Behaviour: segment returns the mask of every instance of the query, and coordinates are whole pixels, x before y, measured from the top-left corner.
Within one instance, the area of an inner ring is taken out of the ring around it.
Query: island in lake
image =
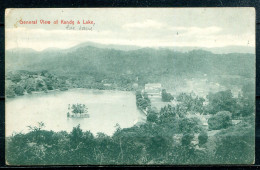
[[[70,118],[89,118],[88,109],[85,104],[74,104],[70,105],[69,103],[68,108],[67,117]]]

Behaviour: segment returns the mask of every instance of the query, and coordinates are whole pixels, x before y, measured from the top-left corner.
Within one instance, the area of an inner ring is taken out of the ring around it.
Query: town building
[[[147,83],[149,84],[145,84],[145,88],[144,90],[147,94],[152,96],[157,95],[161,95],[162,87],[163,86],[159,83]]]

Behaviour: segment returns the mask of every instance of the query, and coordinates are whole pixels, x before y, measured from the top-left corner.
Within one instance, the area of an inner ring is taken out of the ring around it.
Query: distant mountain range
[[[255,73],[255,55],[251,53],[239,53],[217,54],[202,49],[195,49],[184,47],[178,49],[160,48],[142,48],[135,46],[114,46],[91,43],[84,43],[66,50],[51,48],[39,52],[31,49],[15,49],[6,51],[6,68],[7,72],[13,70],[26,70],[31,71],[38,70],[46,70],[59,75],[73,75],[77,76],[84,75],[119,75],[130,74],[138,76],[148,76],[152,77],[164,75],[188,75],[190,76],[208,74],[206,75],[236,75],[250,77],[254,77]],[[224,51],[224,49],[215,48],[216,52]]]
[[[179,47],[178,46],[172,47],[173,46],[165,47],[145,47],[130,45],[125,45],[107,44],[103,44],[91,42],[86,42],[67,49],[51,48],[44,49],[44,50],[40,52],[67,52],[75,50],[82,47],[92,46],[93,47],[105,49],[113,49],[117,50],[128,51],[140,49],[144,48],[161,49],[169,49],[174,51],[183,52],[188,52],[194,50],[203,50],[211,52],[217,54],[239,53],[246,53],[255,54],[255,47],[247,46],[235,46],[215,47],[211,48],[203,47],[191,47],[187,46]],[[11,49],[6,51],[21,52],[23,53],[28,52],[39,52],[32,49],[18,48],[14,48],[16,49]]]
[[[202,47],[204,48],[196,47],[175,47],[169,48],[176,51],[183,52],[188,52],[194,50],[203,50],[211,52],[217,54],[221,54],[238,53],[246,53],[255,54],[255,47],[245,46],[227,46],[225,47],[220,47],[208,48]]]

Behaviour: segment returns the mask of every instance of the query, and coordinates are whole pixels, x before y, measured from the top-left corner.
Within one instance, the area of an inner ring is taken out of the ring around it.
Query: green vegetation
[[[182,103],[182,108],[186,110],[187,111],[192,111],[202,113],[204,112],[204,108],[203,104],[205,100],[204,98],[193,95],[195,94],[190,94],[182,93],[176,97],[176,99],[177,101]]]
[[[68,90],[69,87],[71,87],[71,83],[64,77],[58,77],[51,74],[47,71],[36,72],[24,71],[20,70],[22,71],[8,72],[6,75],[6,85],[7,83],[6,90],[6,95],[7,97],[11,97],[20,96],[26,94],[30,94],[33,92],[47,92],[51,90],[62,90],[60,91]]]
[[[199,50],[195,50],[183,53],[174,51],[169,49],[158,49],[146,48],[135,50],[125,51],[110,49],[103,49],[85,45],[68,50],[35,52],[36,51],[22,49],[9,51],[6,52],[6,62],[8,65],[8,71],[17,70],[29,70],[38,74],[43,70],[48,70],[49,73],[58,78],[58,81],[51,79],[39,83],[37,90],[47,91],[53,89],[57,89],[64,90],[72,88],[83,88],[105,90],[120,90],[129,91],[136,90],[133,85],[138,85],[140,91],[146,83],[153,83],[160,82],[165,89],[172,90],[177,86],[185,86],[185,79],[199,78],[211,80],[209,82],[218,83],[231,89],[230,84],[238,86],[255,78],[255,69],[251,66],[255,64],[255,54],[215,54],[207,51]],[[23,79],[23,75],[14,74],[14,76],[11,76],[14,84],[18,84]],[[36,91],[34,85],[32,87],[28,86],[24,92]],[[13,88],[8,91],[8,96],[13,96],[12,92]],[[35,79],[33,76],[32,83],[35,84]],[[66,83],[59,81],[63,79]],[[22,88],[25,85],[21,83]],[[38,76],[41,80],[43,77]]]
[[[79,113],[80,114],[88,112],[87,111],[87,106],[86,108],[85,104],[73,104],[71,108],[72,108],[72,112],[76,114]]]
[[[165,102],[169,102],[175,98],[169,93],[168,94],[164,88],[162,91],[162,101]]]
[[[147,113],[147,122],[141,125],[123,129],[118,125],[115,132],[111,137],[99,132],[95,137],[89,130],[85,132],[78,126],[73,128],[72,132],[56,132],[44,130],[44,124],[40,123],[35,127],[29,127],[30,132],[25,134],[19,133],[6,138],[6,159],[9,165],[53,165],[120,164],[213,164],[235,163],[240,164],[254,162],[254,83],[249,82],[255,78],[255,71],[253,66],[255,62],[255,54],[214,54],[206,51],[196,50],[185,53],[175,52],[168,49],[153,49],[147,48],[129,51],[123,51],[111,49],[101,49],[93,47],[82,47],[74,51],[46,53],[30,52],[21,53],[7,52],[6,63],[12,63],[8,69],[17,71],[6,72],[6,97],[14,97],[37,92],[47,92],[53,90],[66,90],[72,88],[83,88],[105,90],[123,90],[132,91],[136,90],[136,104],[139,109]],[[200,97],[193,94],[182,93],[177,96],[173,96],[165,90],[162,91],[162,100],[166,102],[176,99],[177,105],[169,104],[158,110],[154,110],[148,95],[139,91],[148,82],[159,82],[168,90],[167,84],[173,86],[178,83],[182,86],[187,82],[183,79],[190,79],[195,77],[205,79],[229,88],[235,86],[242,90],[239,96],[235,98],[230,90],[209,93],[206,98]],[[83,105],[73,105],[73,113],[82,113],[85,109]],[[198,116],[209,116],[208,129]],[[231,125],[232,119],[240,119],[240,123]]]
[[[234,112],[236,108],[235,103],[236,105],[236,102],[232,95],[231,90],[226,90],[228,91],[221,91],[214,94],[213,93],[209,93],[209,95],[207,97],[209,101],[208,110],[209,113],[214,114],[222,110],[228,111],[230,112]]]
[[[150,108],[151,104],[150,100],[145,92],[143,95],[140,91],[137,91],[136,94],[136,103],[137,107],[145,111],[146,111]]]
[[[114,89],[126,91],[134,90],[133,83],[135,81],[135,77],[131,76],[125,76],[113,77],[113,78],[102,75],[104,74],[99,74],[95,73],[94,75],[90,76],[87,75],[83,77],[79,76],[76,77],[72,76],[72,78],[69,76],[58,76],[47,71],[27,71],[22,70],[18,71],[8,72],[6,75],[6,97],[11,98],[11,97],[20,96],[26,94],[30,94],[34,92],[47,92],[52,90],[56,90],[65,91],[72,88],[86,88],[90,89],[109,90],[116,90]]]
[[[207,143],[208,139],[208,135],[206,131],[204,130],[205,131],[201,131],[198,137],[199,143],[199,145],[203,145],[203,144]]]
[[[147,122],[141,125],[123,129],[122,130],[118,124],[115,132],[111,137],[99,132],[95,137],[90,131],[83,132],[79,125],[73,128],[71,133],[63,132],[56,132],[43,130],[45,124],[41,123],[36,127],[29,127],[30,132],[26,134],[19,133],[6,138],[6,158],[8,163],[12,165],[19,165],[70,164],[74,165],[87,164],[99,165],[106,164],[206,164],[212,164],[235,163],[240,164],[253,162],[254,158],[254,124],[253,126],[254,118],[253,113],[241,117],[241,122],[233,126],[230,122],[232,117],[230,112],[226,111],[221,111],[212,116],[209,120],[209,128],[214,129],[220,129],[214,136],[210,136],[207,129],[197,117],[187,117],[192,113],[197,113],[191,109],[197,110],[197,106],[184,110],[179,109],[187,106],[186,100],[182,100],[177,106],[168,105],[164,107],[159,111],[153,109],[147,104],[139,106],[143,109],[147,108]],[[136,94],[137,98],[145,101],[150,98],[138,91]],[[209,114],[203,110],[202,115]],[[239,102],[238,98],[234,98],[235,102]],[[196,99],[191,101],[197,101],[196,96],[191,98]],[[186,94],[182,94],[182,96],[191,96]]]
[[[255,131],[254,128],[254,124],[255,120],[253,115],[246,117],[242,122],[236,125],[222,131],[217,134],[216,135],[217,139],[216,143],[218,143],[215,154],[216,158],[217,161],[225,163],[229,163],[231,162],[235,164],[240,164],[244,162],[252,163],[254,162],[255,144],[255,139],[254,135]]]
[[[161,82],[160,79],[168,75],[172,75],[177,76],[181,75],[188,76],[200,75],[206,73],[210,76],[223,75],[227,75],[225,74],[236,76],[254,77],[255,70],[253,66],[255,63],[255,54],[240,54],[236,53],[226,54],[216,54],[202,50],[195,50],[183,53],[174,51],[169,49],[161,49],[145,48],[136,50],[124,51],[112,49],[105,49],[88,46],[81,46],[81,47],[68,50],[69,52],[60,51],[42,52],[37,53],[37,52],[17,50],[9,51],[6,52],[6,62],[11,63],[9,69],[24,70],[49,70],[50,72],[60,76],[70,76],[71,79],[75,75],[77,76],[75,77],[88,75],[94,78],[99,77],[106,77],[112,79],[112,81],[121,79],[122,82],[131,80],[130,76],[135,79],[137,75],[140,82],[137,84],[141,84],[147,81],[152,80],[156,82]]]
[[[195,133],[199,133],[202,129],[200,120],[197,118],[182,118],[181,120],[180,118],[179,124],[179,128],[181,132],[189,134],[192,133],[192,134]]]
[[[254,114],[254,106],[255,102],[254,101],[255,99],[254,92],[253,88],[252,88],[253,84],[247,85],[249,84],[242,86],[242,95],[240,95],[236,98],[234,98],[230,90],[222,91],[212,94],[214,93],[209,93],[209,95],[207,96],[209,104],[205,107],[206,112],[210,113],[211,114],[215,114],[221,111],[228,111],[233,114],[232,115],[233,118],[238,118],[242,116],[248,116],[252,115],[253,112]],[[253,92],[251,91],[249,92],[244,89],[246,88],[251,88]],[[252,87],[247,87],[250,86]]]
[[[158,120],[158,113],[152,110],[149,110],[147,116],[147,120],[148,122],[152,122],[156,123]]]
[[[225,129],[232,125],[231,114],[230,112],[226,111],[222,111],[218,112],[215,116],[214,114],[211,118],[210,117],[208,121],[209,129],[214,130]]]

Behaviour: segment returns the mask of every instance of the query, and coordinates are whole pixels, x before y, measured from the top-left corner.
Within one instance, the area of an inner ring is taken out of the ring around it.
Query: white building
[[[163,86],[159,83],[147,83],[149,84],[145,84],[145,92],[149,95],[161,95],[162,87]]]

